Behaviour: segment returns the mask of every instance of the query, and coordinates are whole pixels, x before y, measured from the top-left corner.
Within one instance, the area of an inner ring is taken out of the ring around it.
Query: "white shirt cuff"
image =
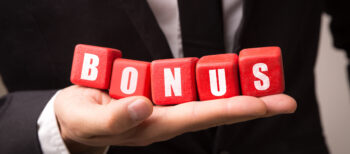
[[[37,120],[38,128],[38,136],[42,151],[45,154],[69,154],[69,151],[66,146],[60,134],[60,131],[57,122],[54,110],[54,102],[55,98],[59,92],[59,90],[50,100],[47,104],[39,117],[38,122]]]
[[[39,140],[43,154],[68,154],[70,153],[63,140],[61,136],[54,110],[54,101],[56,97],[60,91],[58,91],[50,100],[47,104],[39,117],[38,122],[37,120],[38,130],[38,134]],[[109,149],[109,146],[105,149],[104,154],[108,154],[107,153]]]

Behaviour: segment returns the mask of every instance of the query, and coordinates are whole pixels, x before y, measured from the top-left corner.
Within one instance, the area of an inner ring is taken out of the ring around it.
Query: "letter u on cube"
[[[71,82],[78,85],[101,89],[109,89],[109,93],[111,97],[118,99],[130,96],[144,96],[152,99],[155,104],[160,105],[166,105],[179,104],[197,100],[197,91],[200,100],[209,100],[236,96],[240,94],[240,90],[239,81],[241,82],[242,95],[258,96],[256,97],[280,93],[284,92],[284,82],[283,67],[281,49],[278,47],[268,47],[243,49],[238,56],[234,53],[205,56],[199,59],[194,57],[184,58],[155,60],[151,63],[147,62],[120,58],[122,53],[119,50],[107,48],[80,44],[76,46],[73,61],[71,76]]]

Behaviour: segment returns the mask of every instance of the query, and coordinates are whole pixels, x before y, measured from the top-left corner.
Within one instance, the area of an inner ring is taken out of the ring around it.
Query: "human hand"
[[[106,146],[110,145],[127,146],[145,146],[155,142],[167,140],[187,132],[197,131],[216,126],[241,122],[258,118],[262,118],[280,114],[284,114],[293,113],[296,109],[296,101],[289,96],[282,94],[267,96],[259,98],[247,96],[238,96],[230,98],[206,101],[200,101],[190,102],[173,106],[153,106],[151,101],[144,97],[138,96],[125,98],[118,100],[112,99],[106,93],[99,90],[77,86],[72,86],[62,90],[56,97],[55,102],[55,111],[63,139],[71,152],[89,152],[102,153]]]

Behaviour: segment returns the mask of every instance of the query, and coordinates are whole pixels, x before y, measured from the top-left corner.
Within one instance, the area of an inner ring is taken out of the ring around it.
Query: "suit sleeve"
[[[21,92],[11,93],[5,96],[0,99],[0,145],[1,153],[42,153],[37,133],[37,122],[38,118],[46,104],[51,98],[55,93],[57,91],[31,91],[29,92]]]
[[[39,32],[36,25],[35,20],[30,11],[32,1],[18,0],[12,1],[0,1],[0,75],[3,75],[8,89],[11,93],[1,98],[0,99],[0,152],[5,154],[10,153],[42,153],[38,136],[38,126],[37,121],[45,106],[54,94],[56,91],[37,91],[15,92],[18,89],[39,89],[42,87],[35,87],[35,83],[24,85],[20,83],[24,81],[30,82],[30,80],[19,81],[15,79],[10,79],[15,75],[21,75],[20,72],[25,70],[26,67],[19,67],[16,62],[18,60],[33,57],[28,54],[20,54],[23,53],[32,53],[37,54],[36,49],[44,46],[43,42],[38,41]],[[41,73],[45,74],[45,68]],[[45,57],[43,56],[39,58],[45,59]],[[48,89],[52,87],[47,87],[44,89]]]
[[[330,27],[333,37],[333,43],[335,47],[345,50],[347,52],[348,62],[348,68],[347,66],[348,72],[348,76],[349,82],[350,84],[350,16],[350,12],[345,0],[326,0],[325,6],[325,10],[331,17],[331,22]]]

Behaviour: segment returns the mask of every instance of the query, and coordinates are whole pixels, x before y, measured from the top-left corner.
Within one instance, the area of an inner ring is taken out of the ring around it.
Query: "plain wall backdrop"
[[[350,102],[350,94],[346,71],[347,61],[345,52],[335,49],[332,44],[332,38],[329,29],[330,16],[326,15],[323,15],[321,34],[321,38],[319,48],[319,52],[315,71],[316,75],[316,84],[317,88],[316,90],[319,102],[319,104],[324,131],[331,153],[338,154],[347,154],[350,150]],[[1,81],[2,81],[0,76],[0,96],[5,95],[7,92]]]
[[[331,152],[335,154],[348,154],[350,150],[350,102],[350,95],[348,79],[346,69],[348,62],[345,52],[340,50],[335,49],[332,44],[332,38],[329,29],[330,17],[327,15],[323,15],[322,27],[321,32],[321,38],[319,46],[319,53],[316,67],[315,71],[316,75],[316,89],[321,115],[322,121],[324,128],[324,132]]]

